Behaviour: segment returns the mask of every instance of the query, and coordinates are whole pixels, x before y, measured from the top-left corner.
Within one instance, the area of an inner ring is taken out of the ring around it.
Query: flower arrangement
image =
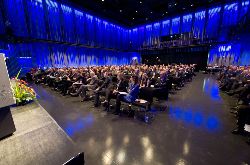
[[[35,91],[30,87],[28,85],[25,81],[18,79],[18,77],[20,73],[21,69],[18,74],[15,78],[12,79],[12,84],[14,96],[16,100],[16,104],[19,105],[23,105],[35,99],[36,97]]]

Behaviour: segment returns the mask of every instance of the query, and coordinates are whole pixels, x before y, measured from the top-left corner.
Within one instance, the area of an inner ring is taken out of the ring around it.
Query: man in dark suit
[[[90,78],[86,81],[89,82],[87,85],[82,84],[84,85],[80,85],[82,86],[78,89],[77,93],[71,94],[72,96],[76,96],[80,95],[82,99],[82,101],[86,101],[87,99],[86,95],[87,93],[85,92],[90,91],[94,91],[98,86],[98,79],[96,75],[92,72],[90,74]]]
[[[124,77],[123,73],[119,73],[117,76],[117,78],[113,78],[112,83],[113,81],[113,85],[106,89],[105,97],[105,101],[101,103],[106,107],[109,106],[110,101],[112,97],[113,97],[117,98],[116,97],[119,92],[125,92],[127,91],[128,83]]]
[[[100,95],[104,95],[106,94],[106,90],[112,88],[113,88],[112,77],[111,78],[111,73],[107,72],[105,72],[104,75],[104,82],[94,91],[95,95],[95,97],[94,106],[97,107],[99,106],[99,101]]]

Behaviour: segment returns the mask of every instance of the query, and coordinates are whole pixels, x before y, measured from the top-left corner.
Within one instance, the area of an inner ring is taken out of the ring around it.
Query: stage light
[[[140,1],[140,4],[142,4],[142,1]]]
[[[175,3],[175,7],[177,4],[178,3]]]
[[[193,5],[194,4],[189,5],[192,7]]]
[[[151,11],[150,13],[152,14],[154,12]]]
[[[136,18],[131,18],[134,20]]]
[[[101,1],[104,2],[104,0]]]
[[[122,10],[119,11],[122,12]]]
[[[136,9],[136,14],[138,12]]]

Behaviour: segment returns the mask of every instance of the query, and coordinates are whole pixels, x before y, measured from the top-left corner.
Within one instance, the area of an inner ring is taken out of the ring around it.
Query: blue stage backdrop
[[[239,65],[240,63],[240,50],[241,52],[240,45],[238,44],[222,44],[224,45],[219,45],[212,47],[209,53],[208,64],[213,65],[219,65],[217,66],[226,65],[224,66],[233,65]]]
[[[246,65],[250,65],[250,45],[249,40],[250,34],[244,34],[238,38],[240,38],[240,40],[238,42],[229,44],[223,44],[212,47],[209,53],[208,64],[213,65],[227,65],[225,66],[232,65],[238,65],[242,66]]]

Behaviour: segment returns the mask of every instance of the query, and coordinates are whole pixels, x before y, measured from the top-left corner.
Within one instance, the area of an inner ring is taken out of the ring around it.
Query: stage
[[[62,164],[75,155],[79,152],[81,152],[75,144],[53,119],[36,101],[28,105],[17,107],[12,107],[11,110],[16,128],[16,131],[13,135],[0,140],[0,164],[23,165],[28,164],[45,165],[56,165]]]

